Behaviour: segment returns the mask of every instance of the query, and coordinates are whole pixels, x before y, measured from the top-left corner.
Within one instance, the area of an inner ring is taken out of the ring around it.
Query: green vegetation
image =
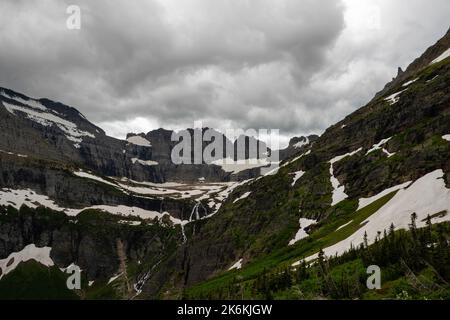
[[[185,292],[186,298],[197,299],[314,299],[321,298],[340,299],[450,299],[450,246],[447,240],[450,234],[450,223],[439,224],[433,227],[430,217],[427,222],[427,227],[420,229],[415,228],[415,218],[413,214],[410,231],[401,230],[394,232],[392,227],[385,235],[383,239],[378,239],[372,246],[362,245],[358,248],[354,248],[342,256],[326,259],[321,251],[317,262],[309,266],[303,262],[296,269],[281,265],[270,270],[265,268],[256,278],[247,279],[242,275],[235,275],[231,280],[219,286],[198,286]],[[366,281],[369,276],[366,271],[368,265],[378,265],[381,269],[382,288],[378,290],[369,290],[366,285]]]
[[[355,201],[346,200],[338,204],[334,210],[339,211],[345,209],[350,210],[345,214],[337,215],[333,214],[321,222],[308,238],[299,241],[296,245],[287,247],[287,244],[282,248],[251,262],[241,270],[237,271],[226,272],[212,279],[189,288],[185,292],[185,296],[189,298],[208,297],[211,293],[227,287],[238,279],[242,282],[252,281],[260,275],[273,269],[284,268],[288,268],[294,262],[318,252],[321,249],[332,245],[346,238],[359,229],[361,223],[385,204],[396,194],[394,192],[381,198],[369,205],[354,213]],[[349,222],[348,225],[338,230],[335,229]]]
[[[78,295],[73,291],[69,290],[66,285],[67,274],[65,274],[56,267],[52,267],[48,268],[33,260],[31,260],[24,263],[20,263],[14,271],[4,276],[0,282],[0,299],[25,299],[56,300],[79,299]]]

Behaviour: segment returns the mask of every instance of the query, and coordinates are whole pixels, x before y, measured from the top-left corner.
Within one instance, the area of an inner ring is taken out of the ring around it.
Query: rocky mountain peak
[[[375,99],[383,95],[391,89],[399,84],[403,82],[424,68],[431,64],[434,60],[438,58],[450,50],[450,27],[445,35],[440,39],[433,45],[428,48],[421,56],[413,61],[404,71],[399,66],[397,76],[390,82],[386,84],[384,88],[379,92],[375,95]]]

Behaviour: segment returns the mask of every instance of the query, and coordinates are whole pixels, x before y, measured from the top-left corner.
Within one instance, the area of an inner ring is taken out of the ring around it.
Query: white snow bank
[[[151,147],[151,143],[145,138],[138,135],[134,136],[132,136],[128,138],[127,137],[127,142],[131,144],[138,145],[138,146]]]
[[[216,194],[215,199],[222,202],[226,200],[231,193],[238,187],[243,185],[253,180],[254,179],[249,179],[241,182],[229,182],[226,188],[218,193]]]
[[[66,209],[60,207],[46,196],[44,195],[40,195],[29,189],[17,190],[5,188],[0,189],[0,205],[5,206],[10,205],[15,208],[18,209],[24,204],[31,208],[37,208],[38,206],[42,206],[58,211],[64,211],[67,215],[72,216],[78,214],[79,210],[77,209]]]
[[[233,201],[233,203],[235,203],[239,201],[248,197],[251,193],[252,192],[247,192],[245,193],[238,198]]]
[[[117,279],[123,274],[121,273],[118,274],[114,276],[109,279],[107,284],[109,284],[116,280]]]
[[[449,134],[442,136],[443,139],[447,141],[450,141],[450,134]]]
[[[304,230],[309,226],[314,224],[318,222],[315,220],[303,218],[300,218],[299,220],[300,228],[295,236],[291,241],[290,239],[289,245],[293,245],[294,244],[300,240],[305,238],[309,236],[309,234]]]
[[[73,172],[74,174],[75,175],[79,177],[86,178],[100,182],[116,187],[118,187],[118,185],[114,183],[108,181],[102,178],[90,173],[86,172],[79,170],[81,171]]]
[[[46,111],[48,109],[38,101],[33,99],[26,100],[21,98],[17,96],[13,96],[8,94],[2,90],[1,92],[0,90],[0,94],[10,99],[14,100],[31,108],[37,109],[42,111]]]
[[[383,139],[378,143],[373,145],[371,149],[367,151],[366,155],[367,155],[374,151],[382,149],[381,150],[389,157],[395,155],[395,153],[391,153],[384,148],[381,147],[386,144],[386,143],[392,139],[392,137],[388,137],[390,138]]]
[[[242,268],[242,263],[243,259],[242,258],[240,259],[228,269],[229,271],[235,269],[237,270]]]
[[[56,211],[62,211],[69,216],[76,216],[81,212],[88,209],[95,209],[107,212],[114,215],[131,216],[139,217],[145,219],[162,218],[167,215],[174,224],[186,224],[188,221],[178,219],[173,217],[167,212],[158,212],[135,207],[130,207],[122,205],[117,206],[103,205],[92,206],[80,209],[66,208],[60,207],[46,196],[37,194],[33,191],[28,189],[22,190],[0,189],[0,205],[6,206],[10,205],[18,209],[24,204],[31,208],[36,208],[39,206],[43,206]]]
[[[236,174],[242,171],[250,169],[262,167],[271,165],[270,164],[266,159],[253,159],[239,160],[235,161],[229,157],[225,159],[221,159],[213,161],[212,160],[212,164],[217,165],[221,167],[223,171],[227,172],[231,172],[232,174]]]
[[[123,224],[133,226],[137,226],[141,225],[141,221],[125,220],[121,220],[117,222],[120,224]]]
[[[391,95],[384,99],[387,101],[392,105],[398,102],[400,99],[399,95],[408,89],[404,89],[404,90],[397,92]]]
[[[330,181],[332,185],[333,189],[332,196],[332,202],[331,206],[333,206],[337,204],[347,198],[348,198],[348,196],[345,192],[345,186],[341,185],[340,184],[337,178],[334,177],[333,167],[334,163],[338,162],[346,157],[351,156],[361,151],[362,149],[363,148],[359,148],[359,149],[349,153],[335,157],[329,161],[330,165]]]
[[[401,86],[406,87],[415,82],[420,78],[415,78],[417,79],[414,79],[403,84],[403,85]]]
[[[358,209],[356,210],[359,210],[369,205],[379,199],[389,194],[390,193],[398,190],[407,188],[412,182],[413,181],[408,181],[408,182],[388,188],[379,193],[378,194],[368,198],[360,198],[359,201]]]
[[[136,194],[148,196],[165,196],[184,199],[189,198],[195,198],[197,201],[206,200],[212,197],[214,193],[218,193],[230,186],[230,182],[212,183],[203,182],[190,184],[184,184],[173,182],[162,183],[140,182],[125,178],[117,179],[119,178],[110,177],[116,181],[117,181],[118,185],[124,192],[129,193],[131,192]],[[129,183],[122,183],[127,182]]]
[[[450,56],[450,48],[449,48],[438,57],[431,62],[430,65],[436,63],[437,63],[444,60],[445,59]]]
[[[309,144],[310,142],[308,137],[305,137],[305,140],[300,141],[293,145],[293,147],[297,149]]]
[[[26,113],[27,118],[43,126],[50,126],[55,125],[64,132],[67,139],[75,143],[74,146],[77,148],[82,141],[82,137],[88,137],[95,138],[94,134],[84,131],[80,130],[75,123],[69,121],[48,112],[37,111],[36,109],[28,108],[11,104],[4,102],[6,109],[12,114],[16,115],[16,111]]]
[[[434,76],[432,79],[425,81],[428,83],[434,81],[435,79],[439,77],[439,75]]]
[[[0,149],[0,153],[9,154],[7,155],[12,155],[24,158],[25,158],[29,157],[27,155],[19,154],[7,151],[1,150]]]
[[[111,179],[118,180],[124,182],[130,182],[136,184],[145,185],[155,187],[167,188],[174,187],[180,187],[185,186],[187,185],[183,183],[173,182],[169,182],[159,183],[143,181],[144,182],[137,181],[123,177],[122,178],[110,177]]]
[[[158,162],[150,160],[143,160],[136,158],[132,158],[131,160],[134,165],[136,162],[142,165],[149,166],[154,166],[159,164]]]
[[[290,185],[292,186],[296,185],[294,184],[306,173],[303,171],[298,171],[296,172],[291,173],[289,174],[294,175],[292,184]]]
[[[445,182],[443,178],[444,172],[440,169],[428,174],[417,180],[406,189],[399,190],[393,198],[376,212],[361,223],[362,227],[349,237],[329,247],[324,249],[325,256],[341,255],[352,246],[356,247],[363,243],[364,234],[366,231],[369,244],[373,243],[377,235],[378,231],[382,232],[389,229],[392,223],[396,229],[407,229],[411,221],[411,214],[415,212],[417,214],[416,227],[424,227],[426,223],[425,219],[430,215],[445,211],[446,215],[432,218],[432,223],[438,223],[450,220],[450,189],[445,188]],[[305,259],[307,262],[318,257],[317,253]]]
[[[34,245],[36,244],[29,244],[19,252],[11,253],[6,259],[0,260],[0,268],[1,270],[0,279],[7,274],[15,269],[21,262],[25,262],[30,260],[34,260],[48,267],[53,266],[54,263],[50,256],[51,247],[43,247],[39,248]]]
[[[188,221],[178,219],[173,217],[167,212],[162,213],[155,211],[147,210],[137,207],[132,207],[121,205],[116,206],[104,205],[99,205],[95,206],[91,206],[82,210],[91,209],[95,209],[107,212],[114,215],[131,216],[139,217],[143,219],[153,219],[158,218],[160,219],[167,215],[173,223],[176,224],[186,224]]]

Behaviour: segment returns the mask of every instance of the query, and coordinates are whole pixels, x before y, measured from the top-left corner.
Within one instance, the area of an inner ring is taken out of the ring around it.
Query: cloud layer
[[[208,0],[86,1],[70,1],[46,0],[33,2],[22,0],[5,0],[0,3],[0,45],[0,85],[37,97],[48,97],[74,106],[112,135],[123,138],[128,131],[147,131],[160,127],[176,129],[193,126],[194,121],[202,120],[205,125],[221,128],[280,128],[285,143],[288,136],[321,132],[328,126],[365,103],[395,75],[397,66],[404,67],[447,31],[450,3],[446,0],[434,0],[432,4],[424,0],[373,0],[370,5],[359,0],[245,0]],[[68,4],[78,4],[82,9],[81,30],[67,30],[66,25]]]

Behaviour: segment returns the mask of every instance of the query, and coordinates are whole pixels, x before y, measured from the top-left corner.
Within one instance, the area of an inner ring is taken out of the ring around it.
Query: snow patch
[[[19,154],[7,151],[1,150],[0,149],[0,153],[9,154],[7,155],[12,155],[24,158],[25,158],[29,157],[27,155]]]
[[[136,158],[132,158],[131,160],[134,165],[136,162],[142,165],[147,166],[154,166],[159,164],[158,162],[150,160],[143,160]]]
[[[442,136],[443,139],[447,141],[450,141],[450,134],[449,134]]]
[[[37,109],[43,111],[47,111],[47,108],[38,101],[33,99],[26,100],[22,98],[17,96],[13,96],[8,94],[2,90],[1,92],[0,92],[3,96],[16,101],[27,106],[31,108]],[[52,111],[56,113],[56,112],[52,110]]]
[[[152,146],[150,142],[146,139],[138,135],[134,136],[132,136],[128,138],[127,137],[127,142],[131,144],[137,145],[139,146],[150,147]]]
[[[48,267],[53,266],[54,263],[50,256],[51,247],[36,247],[35,244],[29,244],[19,252],[11,253],[6,259],[0,260],[0,268],[1,270],[0,279],[7,274],[14,270],[21,262],[25,262],[30,260],[34,260]]]
[[[389,229],[392,223],[396,229],[408,229],[411,221],[411,214],[416,212],[417,216],[416,224],[418,228],[426,226],[426,218],[440,212],[445,212],[447,214],[432,218],[432,223],[439,223],[450,220],[450,189],[447,189],[443,178],[444,174],[443,170],[439,169],[429,173],[417,180],[406,189],[399,190],[393,198],[376,212],[361,223],[362,227],[349,237],[323,250],[327,257],[344,254],[351,246],[356,247],[363,243],[364,234],[367,232],[368,244],[373,243],[379,232]],[[317,258],[318,254],[305,258],[305,261],[310,261]]]
[[[387,101],[392,105],[396,103],[397,103],[400,99],[399,95],[408,89],[404,89],[404,90],[397,92],[391,95],[384,99]]]
[[[440,62],[449,57],[450,55],[450,48],[449,48],[438,57],[431,62],[430,65],[436,63]]]
[[[299,220],[300,228],[293,239],[291,241],[290,239],[289,245],[293,245],[294,244],[300,240],[308,237],[310,235],[306,232],[306,228],[313,224],[317,223],[317,221],[312,219],[300,218]]]
[[[240,259],[227,270],[229,271],[234,269],[238,270],[242,268],[242,263],[243,259],[242,258]]]
[[[6,206],[10,205],[17,209],[19,209],[24,204],[31,208],[35,208],[42,206],[49,208],[56,211],[61,211],[70,216],[76,216],[81,212],[88,209],[94,209],[104,211],[115,215],[139,217],[143,219],[153,219],[157,218],[161,219],[165,216],[169,217],[173,224],[185,224],[189,221],[177,219],[173,217],[167,212],[158,212],[144,209],[137,207],[132,207],[121,205],[117,206],[105,205],[98,205],[80,209],[66,208],[62,208],[56,204],[46,196],[37,194],[33,191],[28,189],[24,190],[13,190],[3,188],[5,189],[0,189],[0,205]]]
[[[233,203],[235,203],[239,201],[248,197],[251,193],[252,192],[247,192],[245,193],[238,198],[233,201]]]
[[[107,184],[113,186],[117,188],[118,186],[117,184],[110,182],[102,178],[90,173],[86,172],[79,170],[81,171],[73,172],[73,174],[79,177],[86,178]]]
[[[360,198],[359,201],[358,209],[356,210],[359,210],[369,205],[379,199],[393,192],[398,190],[407,188],[412,182],[413,181],[408,181],[408,182],[388,188],[379,193],[378,194],[368,198]]]
[[[306,173],[303,171],[298,171],[296,172],[291,173],[289,174],[294,175],[292,184],[290,185],[292,186],[296,185],[294,184]]]
[[[56,211],[63,211],[70,216],[78,214],[79,209],[74,209],[72,210],[61,208],[46,196],[40,195],[29,189],[20,190],[16,190],[5,188],[0,189],[0,205],[4,206],[8,206],[10,205],[18,210],[24,204],[31,208],[36,208],[42,206],[49,208]]]
[[[109,279],[107,284],[109,284],[116,280],[117,279],[123,274],[121,273],[118,274],[114,276]]]
[[[144,219],[153,219],[157,218],[161,219],[165,216],[168,216],[172,223],[176,225],[181,224],[186,224],[188,221],[172,217],[168,212],[159,212],[155,211],[147,210],[137,207],[131,207],[123,205],[114,206],[106,205],[98,205],[83,209],[83,210],[90,209],[95,209],[99,210],[104,211],[111,214],[125,216],[133,216],[138,217]]]
[[[305,140],[300,141],[294,144],[293,147],[297,149],[309,144],[310,142],[308,137],[305,137]]]
[[[403,85],[401,86],[406,87],[415,82],[420,78],[415,78],[417,79],[414,79],[403,84]]]
[[[137,226],[141,225],[141,221],[124,220],[122,220],[118,221],[119,224],[123,224],[133,226]]]
[[[77,145],[83,141],[81,137],[88,137],[95,138],[95,135],[85,131],[80,130],[74,123],[47,112],[42,112],[35,109],[22,107],[4,102],[3,104],[6,108],[11,114],[16,115],[16,112],[22,112],[26,114],[27,118],[43,126],[49,127],[53,125],[57,126],[61,130],[63,131],[67,139],[73,142],[75,142],[74,146],[77,147]]]
[[[428,83],[434,81],[435,79],[439,77],[439,75],[434,76],[432,79],[425,81]]]
[[[183,183],[173,182],[167,182],[161,183],[149,182],[145,182],[147,181],[140,182],[124,177],[120,178],[110,177],[112,179],[116,179],[125,182],[129,182],[137,184],[149,186],[154,187],[168,188],[175,187],[182,187],[187,185]]]
[[[354,151],[343,155],[337,156],[329,161],[330,165],[330,181],[332,185],[333,189],[332,196],[332,201],[331,206],[333,206],[337,204],[347,198],[348,198],[348,196],[345,192],[345,186],[340,184],[338,180],[334,175],[333,168],[334,163],[338,162],[346,157],[351,156],[361,151],[363,149],[361,148],[358,149]]]
[[[229,157],[225,159],[221,159],[213,161],[212,160],[212,164],[217,165],[221,167],[223,171],[227,172],[231,172],[232,174],[236,174],[242,171],[250,169],[262,167],[270,165],[270,162],[267,161],[267,159],[253,159],[239,160],[235,161]]]
[[[378,143],[373,145],[371,149],[367,151],[366,155],[367,155],[374,151],[382,149],[381,150],[389,157],[395,155],[395,153],[391,153],[384,148],[381,147],[386,144],[386,143],[392,139],[392,137],[388,137],[390,138],[383,139]]]

